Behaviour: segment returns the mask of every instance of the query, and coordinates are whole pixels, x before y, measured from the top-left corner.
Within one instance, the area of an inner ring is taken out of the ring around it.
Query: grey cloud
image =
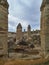
[[[31,27],[36,29],[37,27],[39,30],[40,26],[40,8],[42,0],[32,0],[34,1],[30,0],[32,2],[31,5],[32,6],[26,6],[28,5],[23,2],[21,1],[23,0],[15,0],[17,1],[13,0],[15,1],[15,4],[10,6],[14,6],[14,8],[12,8],[12,11],[10,7],[10,13],[8,14],[12,14],[14,16],[19,18],[20,19],[25,20],[29,23],[31,24],[29,25],[33,26]],[[10,21],[9,25],[10,24],[13,26],[18,25],[12,22],[14,21]],[[10,1],[11,0],[9,0],[9,1]]]

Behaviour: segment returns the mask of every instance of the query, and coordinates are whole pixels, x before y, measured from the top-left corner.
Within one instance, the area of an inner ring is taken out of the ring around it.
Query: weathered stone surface
[[[49,53],[49,0],[43,0],[43,2],[41,8],[41,42],[42,52],[47,53]],[[44,6],[43,7],[43,5],[44,5]]]
[[[32,37],[31,36],[31,27],[32,26],[28,25],[27,29],[28,33],[27,31],[28,35],[28,38]]]
[[[8,11],[7,7],[3,6],[3,3],[2,5],[0,0],[0,52],[1,50],[0,56],[2,53],[3,57],[5,55],[7,55],[8,49],[7,42],[8,38],[7,40],[8,36],[7,37],[8,29]],[[4,2],[6,3],[5,0]],[[6,6],[7,6],[7,5],[6,4]]]
[[[22,27],[20,23],[19,23],[17,27],[16,39],[16,41],[19,40],[20,41],[21,40],[23,35],[22,32]]]

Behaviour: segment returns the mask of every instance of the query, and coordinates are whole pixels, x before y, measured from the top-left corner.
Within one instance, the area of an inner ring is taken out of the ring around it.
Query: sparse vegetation
[[[41,58],[43,59],[33,60],[21,60],[19,59],[20,60],[16,59],[18,60],[11,59],[13,60],[10,59],[6,61],[2,59],[0,59],[0,65],[49,65],[49,58],[47,59],[45,59]]]

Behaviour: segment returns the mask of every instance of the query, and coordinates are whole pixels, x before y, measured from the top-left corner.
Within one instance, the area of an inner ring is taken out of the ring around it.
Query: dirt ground
[[[18,60],[12,59],[4,60],[6,59],[2,60],[0,58],[0,65],[49,65],[49,58],[47,59],[45,59],[41,58],[43,59],[33,60],[20,60],[16,59]]]

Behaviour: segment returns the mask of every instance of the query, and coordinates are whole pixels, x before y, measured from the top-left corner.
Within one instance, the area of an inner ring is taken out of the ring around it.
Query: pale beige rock
[[[48,54],[49,52],[49,0],[43,0],[43,2],[41,6],[41,43],[42,51],[44,54]]]
[[[0,3],[0,50],[1,52],[0,52],[0,55],[6,56],[8,54],[8,45],[7,45],[7,40],[8,40],[7,32],[8,33],[8,8],[7,7],[9,6],[6,3],[8,3],[3,0],[5,3],[4,5]],[[7,6],[6,8],[5,6]],[[5,5],[5,6],[4,5]]]
[[[19,41],[21,40],[23,35],[22,31],[22,27],[20,23],[19,23],[17,27],[16,36],[16,41],[20,40]]]

